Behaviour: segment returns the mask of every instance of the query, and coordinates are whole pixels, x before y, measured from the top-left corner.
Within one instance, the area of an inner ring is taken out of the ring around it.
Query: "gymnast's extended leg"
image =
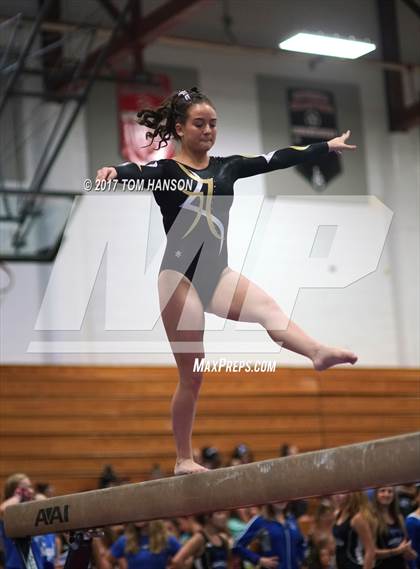
[[[250,322],[257,322],[265,328],[272,339],[285,348],[309,358],[313,363],[315,369],[323,370],[338,364],[347,363],[354,364],[357,360],[357,356],[352,352],[348,350],[326,346],[320,343],[309,336],[291,320],[287,317],[273,298],[251,281],[230,268],[226,268],[222,274],[209,306],[207,310],[223,318],[228,318],[232,320]]]
[[[175,475],[208,470],[193,461],[192,444],[192,428],[194,420],[197,400],[202,382],[202,373],[194,371],[193,367],[195,358],[204,358],[203,338],[204,328],[204,313],[201,301],[195,289],[184,276],[180,281],[180,273],[172,270],[165,270],[160,273],[158,284],[160,305],[162,317],[166,332],[172,348],[179,372],[179,382],[172,400],[172,427],[176,443],[177,459],[174,471]]]

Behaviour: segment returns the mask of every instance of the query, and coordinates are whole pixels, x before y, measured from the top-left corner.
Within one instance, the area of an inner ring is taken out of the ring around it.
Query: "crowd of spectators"
[[[241,509],[231,512],[215,512],[207,515],[129,524],[105,528],[102,537],[93,538],[92,569],[251,569],[255,567],[267,569],[407,569],[420,569],[420,486],[406,485],[324,497],[316,500],[287,502]],[[69,537],[66,533],[58,535],[49,534],[33,538],[31,545],[39,569],[63,569],[67,554]],[[5,482],[3,501],[0,505],[0,517],[8,506],[27,500],[41,500],[54,494],[54,489],[47,484],[33,486],[26,474],[13,474]],[[4,533],[3,523],[0,521],[0,540],[3,569],[22,569],[21,561],[13,542]],[[205,447],[195,457],[210,470],[226,465],[216,447]],[[233,451],[228,465],[239,465],[254,461],[252,451],[244,444],[240,444]],[[106,466],[97,485],[101,488],[128,482],[116,474],[111,466]],[[291,445],[283,445],[278,455],[285,456],[298,453],[298,449]],[[165,475],[158,465],[154,465],[149,478],[158,478]]]

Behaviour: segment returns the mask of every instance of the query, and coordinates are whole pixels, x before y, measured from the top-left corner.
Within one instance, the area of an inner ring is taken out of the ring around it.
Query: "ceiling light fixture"
[[[280,48],[285,50],[329,56],[344,58],[355,59],[376,49],[376,45],[369,42],[360,41],[353,39],[344,39],[338,37],[307,33],[299,33],[278,44]]]

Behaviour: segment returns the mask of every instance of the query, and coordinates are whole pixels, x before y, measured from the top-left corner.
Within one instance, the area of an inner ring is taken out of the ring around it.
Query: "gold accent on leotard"
[[[209,228],[213,235],[220,240],[222,239],[222,234],[217,232],[217,229],[211,217],[211,203],[213,195],[214,186],[214,182],[213,178],[204,179],[194,172],[191,171],[181,163],[177,162],[176,163],[186,175],[198,183],[207,184],[207,189],[208,191],[207,196],[199,192],[195,192],[187,190],[179,190],[187,196],[192,197],[199,198],[200,202],[200,208],[193,223],[183,237],[185,237],[191,233],[198,223],[201,216],[201,212],[203,209],[203,201],[205,197],[206,199],[205,214]]]

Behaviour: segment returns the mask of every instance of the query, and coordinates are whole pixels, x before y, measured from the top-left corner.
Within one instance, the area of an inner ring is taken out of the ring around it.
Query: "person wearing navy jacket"
[[[260,515],[253,518],[240,536],[236,540],[232,551],[243,560],[249,561],[255,565],[267,569],[300,569],[305,556],[305,540],[298,527],[294,517],[285,513],[287,502],[264,506],[264,515]],[[258,542],[258,553],[246,547],[254,541]]]

